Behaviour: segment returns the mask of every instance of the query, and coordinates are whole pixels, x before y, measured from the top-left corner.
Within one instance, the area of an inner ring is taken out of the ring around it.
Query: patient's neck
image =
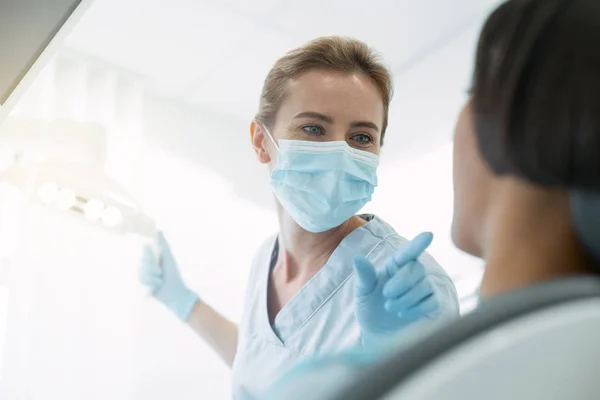
[[[511,189],[495,202],[490,211],[486,226],[485,239],[483,248],[486,268],[481,288],[481,297],[489,297],[557,278],[591,272],[590,263],[573,230],[570,218],[568,196],[562,192],[529,187],[519,191],[517,196]]]

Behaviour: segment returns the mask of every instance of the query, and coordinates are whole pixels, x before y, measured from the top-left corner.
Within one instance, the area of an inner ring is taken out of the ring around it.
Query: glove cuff
[[[199,300],[199,296],[194,292],[187,289],[184,294],[181,295],[176,304],[174,304],[170,307],[180,320],[185,323],[188,319],[194,307]]]

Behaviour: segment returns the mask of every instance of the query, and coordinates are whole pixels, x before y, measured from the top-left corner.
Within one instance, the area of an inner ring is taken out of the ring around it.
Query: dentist
[[[258,113],[250,126],[250,139],[258,160],[269,168],[281,229],[259,249],[253,262],[246,297],[245,311],[239,326],[227,320],[186,287],[179,274],[175,260],[164,237],[160,236],[161,257],[157,260],[150,248],[145,251],[140,271],[140,280],[152,289],[153,295],[209,343],[232,369],[234,399],[258,399],[279,375],[305,357],[337,351],[356,345],[371,347],[409,327],[441,318],[458,316],[458,300],[452,281],[431,256],[424,252],[433,238],[427,232],[410,241],[403,238],[388,224],[374,215],[356,215],[371,198],[377,183],[377,168],[386,130],[392,90],[391,75],[370,48],[360,41],[338,37],[323,37],[289,52],[277,61],[265,80]]]

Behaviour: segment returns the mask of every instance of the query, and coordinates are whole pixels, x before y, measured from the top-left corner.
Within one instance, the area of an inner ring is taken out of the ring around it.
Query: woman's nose
[[[327,141],[346,141],[347,139],[346,130],[341,127],[340,128],[336,128],[330,129],[330,133],[327,138]]]

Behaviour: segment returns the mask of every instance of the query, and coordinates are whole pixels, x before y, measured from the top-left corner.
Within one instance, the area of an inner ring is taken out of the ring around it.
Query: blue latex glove
[[[170,309],[183,321],[187,321],[188,317],[199,298],[195,293],[187,288],[178,270],[176,262],[162,232],[157,235],[157,241],[160,256],[157,258],[154,246],[150,245],[144,245],[139,272],[139,281],[150,288],[152,295]]]
[[[376,341],[383,337],[388,337],[414,322],[421,319],[435,316],[441,309],[441,295],[437,294],[435,288],[427,274],[425,267],[417,259],[432,242],[433,237],[432,233],[425,232],[420,234],[398,251],[389,259],[384,268],[377,270],[365,257],[355,257],[354,262],[356,277],[355,298],[356,314],[361,330],[363,344],[367,345],[371,340]]]

